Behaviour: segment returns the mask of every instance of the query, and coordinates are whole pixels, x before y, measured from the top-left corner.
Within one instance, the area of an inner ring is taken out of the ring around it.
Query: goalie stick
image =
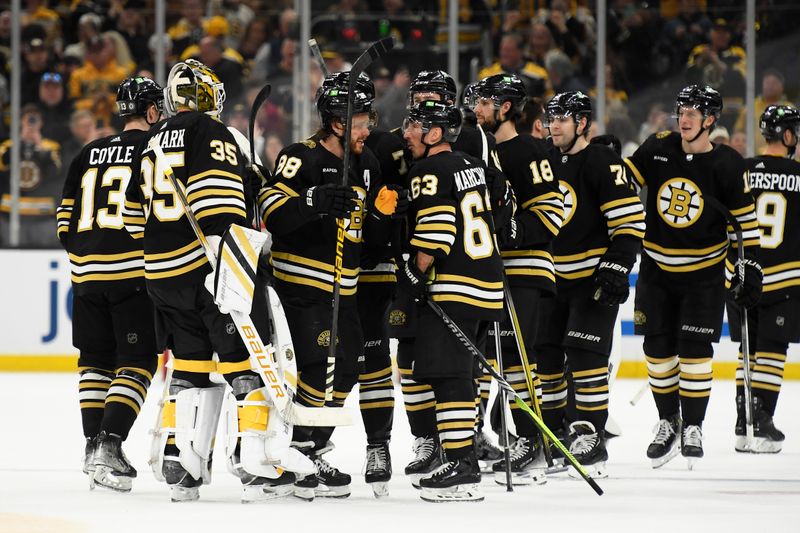
[[[245,313],[233,310],[230,315],[248,352],[252,369],[257,372],[263,381],[267,396],[278,411],[285,422],[305,426],[321,426],[326,427],[351,424],[350,414],[343,408],[312,408],[295,404],[290,396],[290,390],[282,379],[274,349],[264,344],[249,315]],[[149,146],[156,156],[156,165],[161,164],[165,175],[174,189],[193,230],[202,247],[212,269],[216,271],[216,254],[209,244],[189,203],[185,190],[174,174],[157,139],[150,140]]]
[[[462,344],[478,361],[495,380],[502,389],[513,397],[516,404],[528,414],[541,431],[545,433],[579,474],[591,487],[598,495],[602,495],[603,491],[597,483],[589,475],[583,467],[560,441],[556,437],[537,414],[532,410],[513,388],[491,365],[480,351],[458,326],[443,310],[440,306],[429,298],[425,301],[434,312],[439,317]]]
[[[353,94],[358,78],[374,60],[384,56],[390,50],[394,47],[395,41],[392,36],[373,43],[365,52],[363,52],[353,64],[348,76],[347,111],[343,147],[343,171],[341,185],[347,186],[349,178],[350,164],[350,142],[352,130],[353,100]],[[333,386],[335,371],[335,357],[338,334],[338,321],[340,306],[341,281],[343,260],[345,227],[345,221],[340,217],[337,221],[337,239],[335,251],[332,309],[332,317],[325,383],[325,402],[331,401],[333,396]]]

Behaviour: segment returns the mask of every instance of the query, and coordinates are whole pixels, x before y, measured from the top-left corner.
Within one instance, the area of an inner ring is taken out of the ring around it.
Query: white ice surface
[[[402,472],[411,455],[411,439],[401,400],[397,404],[391,449],[395,472],[388,499],[375,500],[362,478],[365,440],[358,412],[355,426],[338,429],[333,436],[338,448],[327,456],[333,464],[354,475],[351,498],[344,500],[305,502],[289,499],[254,505],[239,504],[239,482],[226,471],[221,456],[215,459],[213,484],[202,488],[199,503],[170,504],[167,487],[156,482],[147,464],[149,437],[161,384],[157,381],[124,449],[139,473],[130,495],[88,490],[87,479],[79,470],[83,448],[75,376],[68,374],[0,374],[0,417],[3,429],[0,439],[0,532],[212,532],[238,533],[290,531],[303,532],[470,532],[604,532],[755,533],[800,532],[800,418],[796,415],[800,402],[800,382],[785,383],[775,420],[788,436],[783,452],[772,456],[736,454],[733,449],[733,382],[715,381],[705,429],[705,456],[691,473],[680,456],[659,470],[652,470],[644,454],[656,419],[655,408],[649,392],[635,408],[628,403],[643,382],[622,379],[615,384],[611,395],[612,413],[625,434],[609,442],[609,479],[598,481],[607,494],[598,498],[585,482],[570,479],[564,474],[552,477],[545,486],[521,487],[511,494],[486,477],[481,486],[486,498],[485,503],[431,504],[422,501]]]

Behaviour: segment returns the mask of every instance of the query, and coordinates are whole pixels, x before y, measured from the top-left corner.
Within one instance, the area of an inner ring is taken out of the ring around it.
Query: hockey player
[[[137,473],[120,449],[143,405],[157,362],[152,304],[145,290],[144,255],[141,242],[132,238],[123,225],[124,190],[131,177],[133,165],[148,130],[161,117],[163,98],[162,88],[149,78],[138,77],[125,79],[119,86],[116,99],[119,114],[125,122],[123,132],[88,143],[72,162],[65,182],[60,206],[57,211],[57,234],[69,256],[72,268],[73,300],[73,343],[79,350],[79,395],[83,429],[86,442],[83,471],[91,476],[90,487],[97,485],[123,492],[130,491]]]
[[[277,291],[283,305],[294,345],[298,369],[297,399],[303,406],[320,407],[324,405],[326,362],[330,342],[337,342],[333,404],[341,407],[361,372],[360,359],[364,345],[355,296],[358,280],[362,241],[388,242],[388,220],[397,206],[398,193],[381,187],[378,162],[364,143],[376,118],[372,110],[374,86],[365,75],[357,80],[353,100],[352,131],[350,140],[343,139],[346,125],[349,71],[328,77],[316,97],[322,128],[308,140],[288,146],[279,154],[274,177],[260,193],[260,204],[263,221],[273,237],[271,261]],[[295,486],[295,496],[310,500],[316,496],[345,497],[349,495],[351,477],[329,464],[322,456],[333,448],[330,438],[333,427],[295,427],[293,444],[316,463],[317,473],[298,480]],[[344,237],[338,340],[330,339],[334,265],[337,246],[337,218],[344,218]],[[350,143],[352,160],[348,186],[341,185],[345,141]]]
[[[201,245],[187,219],[176,192],[166,175],[165,165],[169,165],[186,192],[190,207],[209,243],[215,246],[222,238],[240,240],[247,225],[242,160],[233,137],[216,116],[224,99],[224,90],[215,73],[199,62],[175,64],[169,73],[164,102],[169,118],[151,131],[127,191],[123,216],[128,231],[144,241],[146,286],[155,304],[157,341],[160,349],[171,348],[173,356],[173,368],[166,398],[159,417],[152,459],[155,476],[168,482],[173,502],[199,499],[199,485],[210,482],[210,463],[217,425],[223,403],[227,405],[226,419],[232,419],[227,448],[231,470],[242,479],[242,502],[266,500],[291,493],[294,475],[288,471],[281,473],[268,461],[267,422],[280,419],[278,413],[270,413],[261,378],[252,371],[247,351],[229,314],[222,314],[203,282],[211,270]],[[209,379],[212,372],[218,372],[232,388],[233,400],[223,399],[224,390]],[[162,160],[148,143],[159,143],[166,160]],[[276,466],[289,468],[289,460]],[[314,471],[310,463],[303,468]],[[212,358],[215,351],[219,362]]]
[[[526,101],[525,86],[517,76],[512,74],[497,74],[481,80],[474,89],[473,107],[479,124],[496,136],[498,158],[505,175],[511,184],[519,207],[510,222],[498,230],[498,240],[513,299],[521,303],[516,309],[531,372],[527,378],[514,338],[515,333],[510,319],[503,320],[500,327],[505,377],[527,402],[531,402],[526,382],[536,383],[534,351],[539,299],[541,294],[554,295],[556,287],[551,242],[558,233],[563,219],[563,197],[548,159],[548,146],[544,141],[516,133],[515,123]],[[511,400],[510,405],[518,437],[511,452],[511,470],[513,483],[545,482],[541,451],[537,446],[538,431],[528,416]],[[505,459],[493,464],[496,482],[505,484]],[[490,329],[487,353],[495,354],[495,342],[491,341],[494,332]]]
[[[754,406],[754,422],[755,444],[747,448],[745,424],[743,380],[741,362],[737,371],[737,388],[736,399],[737,413],[735,450],[757,453],[776,453],[781,450],[785,435],[774,426],[773,419],[783,376],[783,371],[789,343],[800,341],[800,276],[793,268],[800,259],[800,243],[786,236],[785,230],[788,224],[800,215],[800,165],[794,158],[800,132],[800,113],[795,107],[786,105],[769,105],[760,117],[760,127],[767,144],[763,155],[746,160],[761,234],[760,247],[754,253],[755,258],[764,270],[763,293],[756,307],[748,313],[751,359],[751,378]],[[729,300],[728,309],[731,337],[733,341],[741,341],[741,312],[739,306]]]
[[[543,390],[543,418],[549,427],[563,427],[568,392],[565,376],[565,357],[575,387],[574,399],[578,419],[569,424],[570,451],[593,477],[605,477],[605,462],[608,457],[604,441],[604,429],[608,414],[608,363],[614,326],[620,304],[627,299],[629,292],[628,274],[635,261],[645,229],[642,203],[630,187],[622,159],[611,149],[587,141],[592,112],[590,97],[580,92],[566,92],[555,95],[546,105],[546,123],[556,150],[550,157],[551,172],[559,178],[559,186],[563,195],[564,217],[560,232],[552,243],[557,283],[557,296],[541,298],[537,345],[538,370]]]
[[[480,472],[474,446],[476,362],[435,314],[421,300],[427,297],[440,304],[466,334],[475,340],[480,320],[500,320],[503,308],[502,262],[494,243],[491,209],[486,181],[486,171],[480,161],[465,154],[451,151],[450,144],[457,138],[461,124],[461,114],[455,106],[433,101],[425,101],[412,108],[404,125],[404,137],[415,162],[410,171],[412,203],[411,255],[398,271],[399,290],[410,294],[417,302],[417,332],[412,345],[414,360],[412,379],[432,386],[436,414],[427,421],[431,428],[435,427],[446,461],[441,467],[419,480],[422,499],[434,502],[468,500],[479,501],[484,498],[478,491]]]
[[[711,390],[713,343],[719,341],[725,302],[725,254],[735,255],[730,242],[736,240],[729,227],[727,232],[725,215],[716,207],[718,201],[737,218],[742,225],[746,258],[744,280],[735,281],[737,303],[750,307],[757,301],[761,286],[761,271],[751,252],[759,243],[758,227],[744,159],[727,146],[712,144],[709,139],[722,111],[722,96],[709,86],[690,85],[681,90],[677,97],[675,109],[679,131],[657,133],[649,137],[626,162],[638,187],[648,186],[646,230],[636,291],[634,322],[636,333],[643,335],[650,385],[659,413],[656,435],[647,452],[654,468],[660,467],[681,451],[691,467],[703,455],[702,426]]]

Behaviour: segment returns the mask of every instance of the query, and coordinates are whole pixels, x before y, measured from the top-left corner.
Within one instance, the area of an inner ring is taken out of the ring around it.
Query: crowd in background
[[[117,84],[133,74],[154,77],[157,48],[163,47],[166,57],[165,73],[177,61],[195,57],[213,69],[224,83],[227,96],[223,121],[246,133],[251,100],[267,80],[273,85],[273,94],[258,118],[258,151],[269,167],[284,144],[292,142],[292,120],[299,98],[312,98],[321,81],[320,69],[313,64],[307,94],[298,96],[293,86],[295,57],[299,50],[298,17],[291,0],[185,0],[167,3],[167,34],[155,35],[153,0],[23,0],[22,27],[21,203],[23,246],[57,246],[53,209],[70,162],[85,143],[122,129],[114,104]],[[744,154],[746,144],[745,97],[744,2],[736,0],[609,0],[607,13],[606,130],[618,136],[629,153],[652,132],[674,127],[672,108],[677,89],[689,83],[704,83],[718,88],[724,97],[724,113],[712,141],[729,144]],[[594,0],[459,0],[460,84],[500,72],[516,72],[525,82],[530,96],[545,99],[557,92],[580,89],[594,98],[599,90],[594,86],[597,23]],[[419,0],[312,0],[312,35],[319,41],[329,70],[343,71],[369,41],[393,34],[400,44],[388,60],[373,69],[381,128],[398,127],[405,113],[407,86],[419,70],[447,68],[447,0],[426,3]],[[800,13],[800,3],[793,0],[757,0],[757,81],[756,118],[768,104],[795,102],[800,94],[800,37],[792,31]],[[11,10],[7,2],[0,2],[0,223],[0,246],[8,244],[10,140],[9,127]],[[36,220],[47,220],[53,231],[42,231]],[[757,151],[764,142],[757,136]]]

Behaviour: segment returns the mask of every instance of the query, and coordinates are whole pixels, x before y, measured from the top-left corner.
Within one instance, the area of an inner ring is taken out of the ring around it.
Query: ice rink
[[[628,403],[643,382],[632,380],[619,380],[612,389],[611,413],[622,428],[624,435],[609,442],[609,479],[599,481],[606,494],[600,498],[582,481],[571,480],[566,474],[552,475],[545,486],[521,487],[509,494],[491,479],[483,478],[484,503],[432,504],[423,502],[402,472],[411,455],[411,438],[400,400],[397,404],[391,448],[395,473],[388,498],[376,501],[362,476],[365,440],[358,412],[354,426],[339,429],[333,436],[338,448],[326,457],[336,466],[353,475],[352,496],[344,500],[319,500],[309,503],[290,498],[252,506],[239,504],[240,483],[226,471],[220,452],[215,459],[213,484],[202,488],[200,502],[171,504],[166,485],[156,482],[148,466],[149,436],[162,383],[154,383],[145,407],[124,448],[139,473],[130,495],[88,489],[87,477],[79,471],[83,448],[76,388],[77,376],[70,374],[11,374],[0,374],[0,401],[4,431],[0,440],[0,532],[195,532],[236,533],[289,531],[325,533],[352,532],[500,531],[681,533],[800,532],[800,418],[794,414],[800,405],[800,382],[785,383],[775,422],[788,436],[783,452],[775,456],[737,454],[733,449],[733,381],[715,381],[705,427],[705,458],[690,472],[681,456],[659,470],[652,470],[644,454],[657,416],[649,392],[635,408]]]

